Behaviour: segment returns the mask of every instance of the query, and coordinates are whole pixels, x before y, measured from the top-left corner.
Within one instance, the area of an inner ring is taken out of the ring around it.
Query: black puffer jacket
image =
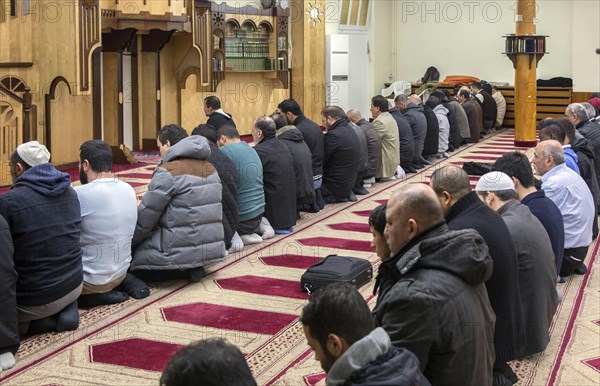
[[[426,119],[427,127],[427,131],[425,139],[423,152],[423,156],[429,156],[434,155],[438,153],[439,145],[439,123],[436,115],[432,108],[428,106],[424,105],[423,108],[423,112]]]
[[[428,130],[428,123],[424,114],[422,105],[421,107],[411,102],[407,105],[406,109],[402,111],[403,114],[409,123],[413,134],[415,145],[415,157],[417,158],[425,153],[423,150]],[[436,144],[436,152],[437,150],[437,142]]]
[[[393,257],[381,264],[377,284],[380,291],[373,314],[377,325],[383,327],[390,336],[393,345],[406,348],[419,358],[421,370],[432,385],[491,385],[493,363],[495,358],[493,343],[495,316],[489,302],[484,283],[489,279],[492,273],[492,263],[486,243],[475,230],[450,231],[445,223],[441,222],[416,236]]]
[[[585,122],[581,122],[577,125],[577,129],[582,136],[589,141],[588,145],[593,151],[596,156],[600,155],[600,126],[597,122],[589,120]],[[600,181],[600,162],[595,162],[594,167],[597,180]]]
[[[375,176],[379,173],[382,155],[382,149],[381,140],[379,136],[371,124],[364,119],[360,119],[357,123],[365,134],[367,142],[368,155],[369,163],[369,167],[368,172],[366,177],[370,178]]]
[[[317,176],[322,175],[323,171],[324,143],[324,135],[319,125],[302,115],[300,115],[295,120],[293,124],[302,134],[306,143],[310,150],[312,155],[312,162],[313,176]]]
[[[278,139],[282,141],[288,148],[293,158],[296,183],[296,197],[298,205],[305,203],[312,203],[314,196],[314,187],[312,171],[312,156],[310,150],[305,142],[302,134],[298,129],[293,126],[285,126],[277,131]]]

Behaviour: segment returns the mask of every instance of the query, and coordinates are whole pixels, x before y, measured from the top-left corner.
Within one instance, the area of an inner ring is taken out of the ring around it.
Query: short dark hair
[[[349,346],[366,336],[375,328],[373,317],[364,299],[353,285],[346,283],[333,283],[314,292],[311,296],[307,305],[303,308],[300,320],[303,325],[308,327],[311,337],[318,341],[321,346],[325,351],[328,335],[333,333],[343,338]]]
[[[322,110],[321,114],[325,117],[329,117],[337,121],[338,120],[344,118],[346,118],[346,115],[343,109],[337,106],[327,106]]]
[[[493,171],[499,171],[517,179],[524,188],[529,188],[534,186],[534,180],[533,171],[529,160],[526,155],[517,151],[504,154],[496,160],[491,169]]]
[[[180,126],[176,124],[170,124],[165,126],[164,126],[159,130],[158,134],[158,138],[160,142],[164,145],[168,140],[172,147],[173,146],[183,139],[187,137],[188,135],[185,129]]]
[[[482,90],[482,84],[479,82],[474,82],[470,85],[474,88],[478,90]]]
[[[239,132],[237,130],[233,125],[224,125],[219,128],[217,132],[219,138],[222,135],[228,138],[234,139],[235,138],[240,138]]]
[[[199,385],[213,386],[232,385],[255,386],[256,382],[242,353],[238,348],[222,338],[210,338],[192,343],[180,349],[171,359],[161,376],[160,384],[166,386],[176,386]]]
[[[298,103],[295,99],[290,98],[283,101],[278,105],[278,109],[284,113],[284,114],[289,112],[296,116],[303,115],[302,109]]]
[[[274,121],[277,130],[283,127],[288,125],[287,117],[283,114],[278,112],[274,112],[276,113],[271,114],[270,118]]]
[[[432,95],[433,96],[436,97],[442,102],[443,101],[447,101],[449,96],[449,92],[447,95],[444,91],[448,92],[446,91],[448,90],[434,90],[431,94],[430,99]]]
[[[215,96],[209,96],[204,99],[204,104],[208,107],[213,109],[216,110],[221,108],[221,102],[219,98]]]
[[[205,137],[208,141],[214,144],[216,144],[218,140],[217,130],[212,125],[208,124],[200,124],[192,131],[192,135],[197,135]]]
[[[83,164],[84,159],[88,161],[92,170],[97,173],[104,172],[110,172],[112,167],[112,162],[113,160],[111,147],[105,142],[101,140],[90,140],[83,143],[80,147],[80,159]]]
[[[556,139],[559,143],[564,144],[565,139],[566,135],[565,131],[563,127],[556,123],[552,123],[545,126],[539,130],[539,135],[541,141],[549,139]]]
[[[566,118],[560,118],[555,120],[555,123],[562,127],[564,130],[566,138],[568,138],[570,142],[574,140],[576,135],[576,131],[575,127],[573,123],[570,119]]]
[[[378,95],[371,98],[371,104],[375,107],[379,108],[380,112],[387,112],[389,109],[389,103],[388,99],[381,95]]]
[[[454,165],[449,165],[433,171],[430,186],[439,197],[445,191],[453,195],[456,199],[460,199],[471,192],[469,176],[461,167]]]
[[[465,89],[460,89],[458,92],[458,96],[462,96],[467,99],[470,99],[471,95],[470,91],[469,91]]]
[[[437,97],[432,95],[426,100],[425,104],[428,106],[433,109],[434,108],[441,104],[441,102],[440,98]]]
[[[385,230],[386,222],[386,217],[385,215],[387,207],[387,204],[381,204],[372,211],[369,217],[368,221],[369,225],[379,233],[383,235]]]
[[[509,201],[513,199],[518,199],[518,195],[514,189],[509,189],[507,190],[502,190],[494,191],[490,192],[493,193],[502,201]],[[488,191],[479,191],[476,193],[483,197],[487,197],[488,193],[491,193]]]

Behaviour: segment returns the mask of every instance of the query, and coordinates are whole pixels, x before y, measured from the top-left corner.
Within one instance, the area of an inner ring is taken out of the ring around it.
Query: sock
[[[50,332],[54,332],[56,328],[57,322],[56,314],[51,316],[47,317],[41,319],[30,321],[27,330],[26,334],[27,336]]]
[[[141,299],[149,296],[150,292],[148,287],[146,283],[141,279],[137,277],[130,273],[127,273],[126,277],[120,285],[115,290],[127,292],[126,293],[130,296],[135,299]]]
[[[191,282],[195,283],[199,282],[202,278],[206,276],[206,271],[205,273],[204,267],[197,267],[188,270],[189,277]]]
[[[81,295],[78,300],[78,305],[82,307],[93,307],[101,305],[117,304],[125,301],[129,299],[129,295],[127,293],[120,291],[113,291],[115,290],[104,293],[100,293],[85,295]]]
[[[58,315],[57,323],[56,328],[56,332],[70,331],[78,329],[79,324],[79,314],[78,310],[77,301],[75,301],[63,309]]]
[[[5,352],[7,353],[0,354],[0,369],[3,370],[7,370],[11,368],[15,365],[15,360],[14,355],[10,352]]]

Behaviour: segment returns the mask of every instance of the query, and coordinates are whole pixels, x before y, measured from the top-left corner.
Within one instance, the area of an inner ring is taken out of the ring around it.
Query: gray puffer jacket
[[[161,270],[188,269],[203,266],[220,261],[225,257],[224,232],[222,222],[222,185],[216,169],[206,160],[210,154],[210,148],[206,139],[200,136],[189,136],[168,149],[162,164],[157,167],[142,201],[138,207],[138,218],[132,244],[135,251],[131,265],[131,270]]]

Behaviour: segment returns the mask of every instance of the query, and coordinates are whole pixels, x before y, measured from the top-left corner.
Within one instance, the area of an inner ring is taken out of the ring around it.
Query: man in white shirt
[[[542,180],[542,188],[548,197],[554,202],[562,213],[565,233],[564,254],[560,272],[560,276],[568,276],[574,273],[579,274],[586,274],[587,268],[583,262],[586,256],[592,240],[592,227],[595,220],[595,205],[590,191],[584,180],[575,172],[566,166],[562,145],[557,140],[548,140],[539,143],[535,149],[534,156],[532,163]]]
[[[80,202],[82,219],[80,240],[83,253],[83,272],[84,280],[82,294],[78,300],[79,306],[93,306],[119,303],[127,300],[131,296],[139,300],[149,295],[149,289],[143,281],[127,273],[131,260],[131,243],[137,220],[137,202],[134,189],[128,184],[116,178],[111,171],[112,163],[112,151],[108,144],[99,140],[92,140],[82,144],[80,148],[80,180],[82,185],[74,187]]]

